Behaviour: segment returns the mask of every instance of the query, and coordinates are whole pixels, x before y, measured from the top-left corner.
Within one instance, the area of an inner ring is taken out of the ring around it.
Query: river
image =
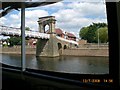
[[[84,57],[68,56],[62,56],[54,58],[50,58],[42,57],[36,58],[36,56],[34,55],[26,55],[26,64],[27,68],[37,69],[44,70],[59,72],[71,73],[88,74],[108,74],[109,72],[109,57]],[[20,68],[21,64],[21,55],[5,54],[0,54],[1,62],[6,64],[14,66],[19,66]]]

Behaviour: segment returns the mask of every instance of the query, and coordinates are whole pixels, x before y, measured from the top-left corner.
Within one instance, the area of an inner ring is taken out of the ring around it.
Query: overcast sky
[[[70,32],[74,34],[78,37],[79,37],[79,32],[82,27],[87,26],[93,23],[92,22],[96,23],[99,22],[103,23],[103,22],[107,23],[107,21],[105,3],[103,3],[103,0],[97,0],[97,2],[89,2],[88,0],[84,0],[87,2],[74,2],[76,1],[68,2],[64,1],[49,5],[45,6],[44,6],[33,8],[26,9],[26,26],[29,27],[30,27],[30,29],[34,31],[38,31],[38,24],[37,22],[39,17],[50,16],[55,16],[56,20],[57,20],[56,24],[56,28],[60,28],[65,31]],[[20,27],[20,18],[21,12],[15,10],[13,11],[4,17],[0,18],[0,21],[2,25],[13,27]]]

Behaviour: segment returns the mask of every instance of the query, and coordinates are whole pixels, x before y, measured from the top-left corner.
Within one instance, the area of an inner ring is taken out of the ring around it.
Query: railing
[[[70,40],[65,39],[58,36],[57,37],[56,35],[57,39],[67,42],[78,45],[78,43],[76,41]]]

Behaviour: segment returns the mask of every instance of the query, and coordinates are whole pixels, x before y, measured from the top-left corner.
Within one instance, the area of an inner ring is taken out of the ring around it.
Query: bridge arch
[[[60,43],[58,43],[58,50],[62,49],[62,44]]]
[[[44,27],[44,33],[48,33],[47,32],[50,28],[50,27],[47,23]]]
[[[67,49],[67,45],[64,45],[63,49]]]
[[[59,55],[62,55],[62,44],[58,42],[58,49]]]

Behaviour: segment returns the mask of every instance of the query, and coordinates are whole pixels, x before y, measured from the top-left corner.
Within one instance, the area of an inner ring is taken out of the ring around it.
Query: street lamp
[[[100,45],[99,40],[99,28],[98,31],[98,49],[99,47],[99,43]]]

